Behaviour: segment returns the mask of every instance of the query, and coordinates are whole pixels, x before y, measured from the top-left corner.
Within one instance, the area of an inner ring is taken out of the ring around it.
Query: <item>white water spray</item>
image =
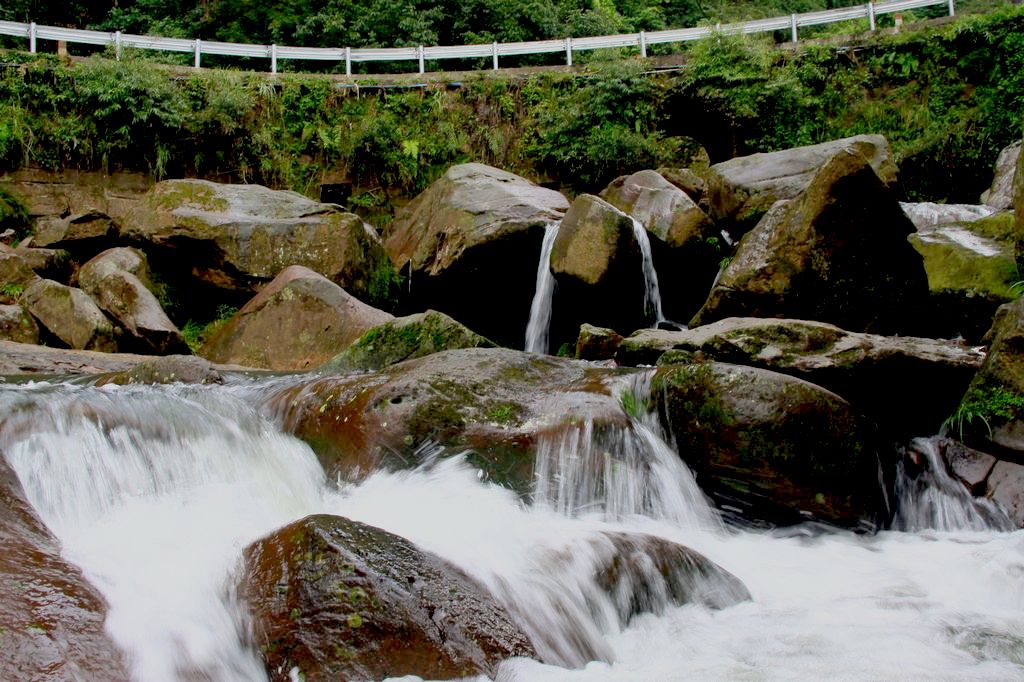
[[[526,333],[525,351],[533,353],[548,353],[549,333],[554,287],[555,282],[550,267],[550,255],[561,224],[560,221],[547,224],[537,269],[536,287]]]

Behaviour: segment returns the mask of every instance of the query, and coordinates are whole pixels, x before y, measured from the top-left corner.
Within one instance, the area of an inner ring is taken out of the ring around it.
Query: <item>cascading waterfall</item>
[[[1014,526],[1005,513],[989,499],[973,497],[964,485],[949,474],[935,439],[917,438],[911,444],[912,449],[924,459],[922,471],[915,477],[911,477],[904,471],[905,466],[901,461],[897,481],[897,513],[894,526],[903,531],[917,531],[927,529],[946,531],[956,531],[1011,530]]]
[[[138,680],[255,680],[264,676],[258,656],[244,637],[245,618],[232,590],[240,550],[255,538],[312,512],[342,515],[392,531],[451,561],[485,585],[522,620],[544,661],[515,660],[503,664],[496,679],[583,682],[660,679],[885,679],[1004,680],[1024,677],[1024,593],[1019,576],[1024,562],[1024,532],[968,531],[886,532],[867,537],[839,531],[813,535],[723,529],[691,484],[692,476],[659,446],[666,441],[639,408],[621,437],[581,424],[573,436],[556,436],[538,462],[537,504],[525,505],[514,493],[483,481],[462,458],[437,459],[411,471],[374,473],[357,485],[331,486],[310,449],[260,416],[261,400],[289,377],[210,387],[0,386],[0,449],[20,478],[30,500],[63,544],[64,552],[103,593],[110,605],[106,629],[127,653]],[[683,606],[654,607],[668,592],[655,581],[645,593],[649,615],[629,617],[630,591],[611,590],[594,578],[623,552],[622,538],[652,538],[690,546],[743,580],[753,599],[717,611],[702,600]],[[623,392],[623,403],[643,404],[647,374]]]
[[[655,318],[654,327],[661,323],[666,321],[664,317],[657,275],[653,262],[651,247],[647,230],[641,222],[631,217],[634,235],[641,251],[642,267],[645,283],[644,312],[653,312]]]
[[[550,268],[550,256],[561,222],[547,223],[537,270],[536,287],[531,306],[531,311],[526,333],[525,351],[535,353],[548,353],[549,338],[548,340],[554,288],[554,278]]]

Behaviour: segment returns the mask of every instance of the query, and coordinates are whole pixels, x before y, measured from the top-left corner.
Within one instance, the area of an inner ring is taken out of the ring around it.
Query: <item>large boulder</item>
[[[12,304],[16,302],[25,290],[38,277],[20,255],[13,251],[8,252],[0,251],[0,303]]]
[[[1017,170],[1018,159],[1021,155],[1022,142],[1018,141],[1001,150],[996,162],[993,181],[989,189],[984,192],[980,198],[981,203],[1000,210],[1012,209],[1014,200],[1014,181]]]
[[[249,295],[290,265],[303,265],[359,296],[372,298],[371,293],[387,298],[393,274],[376,232],[358,217],[332,204],[322,204],[290,191],[277,191],[256,185],[225,185],[202,180],[172,180],[158,183],[134,211],[122,229],[122,236],[148,245],[168,271],[185,267],[205,285],[227,292]]]
[[[577,361],[504,349],[471,348],[446,351],[385,367],[377,373],[320,377],[282,389],[267,398],[263,408],[281,423],[284,429],[311,444],[329,477],[357,480],[382,467],[406,468],[418,465],[436,450],[422,447],[426,442],[440,446],[446,456],[472,450],[468,460],[491,480],[525,494],[533,486],[534,444],[542,437],[588,420],[598,429],[625,426],[628,418],[604,381],[612,371]]]
[[[702,489],[718,501],[751,517],[783,524],[796,523],[812,518],[847,527],[873,529],[888,521],[887,496],[879,480],[891,481],[891,463],[879,461],[879,443],[871,427],[840,396],[803,380],[762,369],[709,362],[662,367],[655,378],[651,397],[675,438],[681,455],[693,470]]]
[[[36,228],[32,243],[37,246],[68,250],[78,255],[96,253],[113,245],[118,236],[119,226],[111,217],[99,211],[90,211],[85,213],[63,217],[40,218],[36,223]]]
[[[0,627],[4,641],[3,654],[0,658],[0,678],[11,680],[63,681],[80,680],[124,681],[130,678],[123,656],[103,628],[107,606],[99,592],[87,582],[79,569],[62,557],[60,544],[37,517],[25,496],[17,477],[4,459],[0,456]]]
[[[189,354],[189,349],[180,331],[168,317],[150,288],[148,268],[143,254],[134,249],[123,247],[106,250],[86,263],[79,272],[79,284],[102,308],[129,333],[118,342],[121,349],[158,354],[178,353]]]
[[[672,351],[699,353],[710,360],[759,367],[795,376],[833,391],[901,437],[937,432],[950,413],[956,406],[983,360],[983,353],[954,342],[912,337],[889,337],[846,331],[829,324],[811,321],[750,318],[729,318],[711,324],[684,331],[641,330],[621,341],[615,359],[621,364],[656,364],[664,354],[670,361]]]
[[[703,302],[708,284],[713,278],[721,260],[719,231],[700,207],[681,189],[654,170],[644,170],[617,179],[601,192],[599,196],[640,222],[648,231],[653,259],[660,267],[658,272],[660,289],[664,294],[663,304],[665,316],[669,319],[689,319]]]
[[[21,302],[48,332],[72,349],[112,352],[118,350],[113,326],[97,305],[84,291],[45,279],[37,279],[27,287],[22,295]]]
[[[927,275],[932,305],[927,326],[929,335],[949,337],[959,335],[975,343],[987,331],[998,306],[1017,298],[1016,284],[1019,279],[1014,253],[1013,218],[1012,214],[1003,213],[972,221],[919,227],[917,232],[909,237],[910,242],[922,257]]]
[[[599,197],[583,194],[574,201],[562,222],[552,248],[550,266],[557,284],[552,305],[551,337],[555,342],[574,341],[580,324],[587,323],[626,332],[648,325],[655,321],[654,313],[645,306],[645,285],[642,257],[631,217]]]
[[[220,328],[203,348],[202,355],[214,362],[277,370],[297,370],[318,367],[347,347],[370,329],[394,319],[390,314],[363,303],[336,284],[306,267],[295,265],[284,269],[279,275]]]
[[[827,161],[799,197],[776,205],[740,243],[735,254],[690,326],[696,326],[732,316],[781,317],[826,321],[852,331],[913,333],[919,323],[915,318],[928,298],[927,277],[920,257],[906,239],[914,230],[892,193],[861,154],[843,148]]]
[[[461,348],[494,347],[494,343],[479,335],[445,314],[431,310],[423,313],[397,318],[382,325],[372,328],[341,353],[329,361],[320,370],[324,372],[341,372],[355,370],[374,370],[403,361],[421,357],[442,351]]]
[[[776,201],[794,198],[803,193],[824,165],[839,152],[843,151],[862,157],[886,187],[893,187],[897,182],[897,171],[887,139],[880,135],[861,135],[814,145],[735,158],[711,166],[706,193],[712,218],[726,223],[735,223],[741,232],[753,226]]]
[[[35,321],[24,307],[20,305],[0,305],[0,339],[15,342],[29,344],[37,344],[39,340],[39,328]]]
[[[434,680],[494,674],[501,659],[537,656],[527,637],[482,586],[436,555],[417,548],[411,542],[383,530],[341,517],[318,515],[299,520],[250,545],[245,551],[239,593],[251,613],[256,640],[271,680],[305,679],[310,682],[346,679],[376,679],[413,675]]]
[[[483,335],[505,345],[520,346],[528,322],[539,256],[546,226],[561,219],[569,203],[560,193],[537,186],[521,177],[483,164],[473,163],[454,166],[406,206],[398,211],[384,244],[393,264],[407,276],[410,310],[436,309],[452,316]]]

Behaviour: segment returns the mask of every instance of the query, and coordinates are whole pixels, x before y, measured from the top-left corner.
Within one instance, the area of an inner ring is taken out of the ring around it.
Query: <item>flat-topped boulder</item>
[[[433,309],[444,312],[487,337],[507,345],[520,345],[529,316],[537,265],[546,225],[561,220],[570,203],[558,192],[538,186],[522,177],[483,164],[472,163],[453,166],[427,189],[397,213],[384,243],[389,257],[407,280],[410,311]]]
[[[274,370],[298,370],[318,367],[347,347],[370,329],[394,319],[392,315],[363,303],[336,284],[306,267],[295,265],[284,269],[279,275],[220,328],[202,349],[202,355],[213,362],[235,364]]]
[[[913,337],[891,337],[845,331],[831,324],[812,321],[754,318],[729,318],[686,331],[640,330],[620,341],[616,357],[618,363],[631,365],[670,362],[681,353],[699,354],[710,360],[759,367],[801,378],[835,392],[893,432],[909,437],[925,433],[936,433],[957,404],[984,359],[984,353],[955,342]],[[908,387],[913,387],[908,398]]]
[[[200,180],[169,180],[157,184],[126,221],[121,232],[122,237],[145,244],[160,255],[164,264],[184,269],[211,287],[236,292],[253,292],[290,265],[303,265],[359,296],[369,296],[372,281],[383,267],[390,274],[390,268],[376,232],[359,217],[332,204],[319,203],[295,192],[274,190],[257,185],[229,185]]]
[[[852,331],[911,334],[919,328],[921,313],[928,296],[927,277],[921,257],[906,240],[915,228],[900,207],[892,190],[880,179],[866,158],[855,150],[841,149],[819,169],[802,194],[790,200],[778,202],[739,244],[735,254],[713,288],[705,304],[688,326],[694,327],[728,317],[782,317],[825,321]]]
[[[711,166],[706,193],[712,219],[736,222],[741,232],[753,226],[757,221],[776,201],[794,198],[806,190],[813,178],[837,152],[844,151],[861,156],[880,179],[885,187],[896,185],[898,172],[887,140],[882,135],[859,135],[853,137],[807,146],[734,158]]]

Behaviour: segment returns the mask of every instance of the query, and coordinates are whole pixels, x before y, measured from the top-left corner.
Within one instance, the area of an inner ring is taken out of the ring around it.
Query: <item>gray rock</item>
[[[202,355],[213,361],[276,370],[295,370],[319,367],[347,347],[370,329],[394,319],[390,314],[366,305],[326,278],[307,268],[296,265],[284,269],[279,275],[220,328],[203,348]]]
[[[803,193],[791,200],[778,202],[752,231],[743,237],[731,262],[725,268],[704,305],[689,326],[694,327],[730,316],[782,317],[825,321],[853,331],[913,334],[921,323],[919,318],[928,295],[927,278],[921,258],[906,240],[914,230],[889,188],[881,181],[862,153],[842,148],[817,171]]]
[[[0,339],[27,344],[37,344],[39,340],[39,328],[35,321],[24,307],[20,305],[0,305]]]
[[[51,280],[37,279],[25,289],[21,300],[30,313],[51,333],[73,349],[105,351],[110,352],[117,350],[113,326],[94,301],[83,290],[66,286]]]
[[[997,209],[989,206],[965,204],[941,204],[930,202],[920,202],[916,203],[900,202],[901,208],[914,225],[919,231],[946,225],[968,223],[996,214]]]
[[[1007,513],[1013,523],[1019,528],[1024,527],[1024,466],[1009,461],[999,461],[995,465],[988,479],[988,496],[1003,508]]]
[[[133,275],[149,289],[152,289],[149,266],[145,254],[137,249],[129,247],[115,247],[102,252],[83,265],[78,273],[78,283],[81,288],[91,294],[104,278],[116,272],[123,272]]]
[[[1019,158],[1023,142],[1019,141],[1001,150],[996,162],[993,181],[989,189],[982,194],[980,199],[981,203],[1001,210],[1013,208],[1013,202],[1014,198],[1013,191],[1018,158]]]
[[[617,208],[637,219],[654,236],[671,247],[681,247],[693,239],[702,239],[715,230],[710,220],[688,195],[654,170],[643,170],[628,176],[619,177],[598,195]]]
[[[226,185],[200,180],[172,180],[158,183],[137,207],[122,229],[122,237],[147,243],[162,253],[171,264],[179,260],[183,269],[211,287],[230,292],[253,292],[290,265],[304,265],[359,296],[370,296],[372,281],[384,270],[390,282],[391,269],[376,232],[355,215],[345,212],[335,205],[316,202],[294,192],[273,190],[257,185]]]
[[[945,439],[941,442],[942,452],[951,472],[975,495],[984,494],[987,481],[998,460],[989,454],[970,448],[955,440]]]
[[[92,211],[63,218],[53,217],[37,221],[33,244],[42,247],[77,249],[83,248],[83,244],[95,244],[104,245],[113,241],[117,236],[119,227],[111,217],[99,211]]]
[[[898,171],[886,139],[880,135],[862,135],[809,146],[736,158],[711,166],[707,189],[711,217],[716,220],[729,219],[751,226],[778,200],[793,199],[804,191],[821,168],[838,152],[843,150],[862,156],[887,188],[896,184]]]
[[[560,193],[538,186],[521,177],[482,164],[473,163],[454,166],[397,214],[384,244],[389,256],[407,280],[408,310],[434,309],[449,315],[496,342],[511,346],[519,346],[529,317],[537,263],[546,226],[561,219],[569,203]]]

